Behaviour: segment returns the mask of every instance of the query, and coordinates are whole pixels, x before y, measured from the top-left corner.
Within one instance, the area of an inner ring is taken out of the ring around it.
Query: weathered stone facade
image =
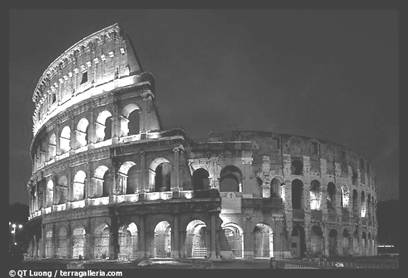
[[[32,236],[28,256],[35,258],[134,259],[142,257],[172,257],[176,258],[205,257],[210,259],[225,258],[252,258],[353,255],[376,255],[377,225],[375,211],[377,201],[372,168],[363,158],[342,146],[317,139],[269,132],[237,131],[210,134],[207,141],[196,141],[188,137],[182,129],[162,130],[155,102],[154,76],[143,71],[130,40],[119,25],[115,24],[86,37],[66,51],[49,66],[40,79],[33,96],[35,106],[32,148],[33,174],[27,185],[30,203],[29,225]]]

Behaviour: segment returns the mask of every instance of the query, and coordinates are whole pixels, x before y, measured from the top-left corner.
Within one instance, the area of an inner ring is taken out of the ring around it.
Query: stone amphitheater
[[[32,175],[27,184],[30,214],[27,226],[30,233],[30,242],[27,256],[32,259],[55,258],[95,260],[134,260],[140,258],[170,258],[241,259],[311,257],[364,256],[376,255],[377,222],[375,213],[377,200],[373,168],[366,159],[344,146],[316,138],[262,131],[211,132],[206,140],[194,140],[181,129],[163,129],[155,103],[156,93],[153,75],[144,71],[130,39],[121,26],[114,24],[84,38],[65,51],[49,65],[39,80],[32,98],[35,108],[33,116],[33,138],[30,148],[32,160]]]

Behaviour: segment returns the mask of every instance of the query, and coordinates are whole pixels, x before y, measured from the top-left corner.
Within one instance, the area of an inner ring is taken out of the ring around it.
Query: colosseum
[[[363,256],[376,255],[377,220],[375,211],[377,202],[373,168],[364,158],[344,146],[321,139],[263,131],[249,131],[211,132],[206,140],[191,139],[182,129],[163,129],[155,102],[156,95],[153,75],[144,71],[130,39],[119,24],[114,24],[84,38],[65,51],[49,65],[39,80],[32,98],[35,108],[33,116],[33,138],[30,148],[32,160],[32,176],[27,184],[30,214],[27,226],[30,233],[30,242],[27,256],[31,259],[56,258],[94,260],[134,260],[140,258],[164,258],[245,259],[309,257]]]

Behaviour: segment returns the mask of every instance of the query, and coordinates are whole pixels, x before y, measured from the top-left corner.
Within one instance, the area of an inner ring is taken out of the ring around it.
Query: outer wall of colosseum
[[[258,131],[235,131],[210,134],[207,140],[197,141],[189,137],[180,129],[163,130],[155,103],[156,96],[153,75],[144,72],[130,40],[119,25],[115,24],[86,37],[67,50],[48,67],[39,81],[34,93],[33,138],[31,149],[33,164],[32,176],[27,185],[30,203],[29,229],[32,233],[28,256],[32,258],[68,258],[133,260],[141,257],[206,258],[210,259],[225,258],[245,259],[279,257],[330,256],[357,256],[376,255],[377,224],[375,211],[377,202],[373,168],[364,158],[343,146],[314,138]]]

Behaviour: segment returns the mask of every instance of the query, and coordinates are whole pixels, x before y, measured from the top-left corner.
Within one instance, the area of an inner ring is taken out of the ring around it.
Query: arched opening
[[[53,205],[54,197],[54,184],[52,180],[49,180],[46,187],[46,207],[51,207],[49,206]]]
[[[69,127],[67,126],[66,126],[62,129],[60,137],[60,147],[61,153],[65,153],[69,151],[71,149],[70,144],[71,131]]]
[[[109,111],[105,110],[101,112],[98,115],[96,122],[95,130],[96,136],[96,142],[98,142],[106,140],[111,138],[112,136],[112,115]]]
[[[293,257],[298,257],[296,258],[304,257],[306,248],[304,228],[303,227],[299,225],[295,225],[293,228],[291,235],[291,252]]]
[[[243,232],[242,228],[236,224],[232,223],[228,223],[222,226],[226,240],[226,245],[227,243],[226,249],[232,253],[232,258],[236,259],[239,258],[243,258],[244,243]]]
[[[78,227],[73,230],[72,235],[72,247],[73,249],[72,254],[72,258],[77,259],[84,259],[85,243],[85,237],[86,233],[84,228],[82,227]]]
[[[58,232],[57,239],[57,257],[60,258],[67,258],[68,256],[68,242],[67,231],[65,227],[61,227]]]
[[[358,195],[357,190],[354,189],[353,192],[353,197],[352,195],[353,201],[353,214],[354,216],[358,216]]]
[[[81,171],[78,171],[74,177],[73,190],[73,201],[82,200],[84,199],[85,193],[85,184],[86,174],[84,171],[80,170]]]
[[[362,240],[361,244],[362,244],[361,248],[361,252],[363,256],[366,256],[367,254],[367,240],[366,233],[364,232],[362,232]]]
[[[223,168],[220,173],[220,180],[219,184],[220,188],[220,192],[241,192],[242,190],[242,174],[239,168],[235,166],[231,165],[230,165]]]
[[[136,254],[138,242],[138,230],[136,224],[132,222],[128,225],[123,225],[123,226],[119,228],[119,256],[118,254],[119,259],[124,260],[132,260],[136,258]]]
[[[292,181],[292,208],[295,209],[303,209],[303,182],[298,179],[296,179]]]
[[[48,160],[54,159],[56,156],[57,144],[56,140],[56,136],[53,132],[50,137],[49,139],[48,150]]]
[[[352,183],[353,185],[357,185],[358,174],[355,168],[353,166],[352,169]]]
[[[193,220],[187,225],[186,230],[185,248],[186,252],[186,257],[197,258],[203,258],[207,257],[207,241],[208,243],[207,237],[208,237],[206,224],[200,220]]]
[[[139,172],[136,166],[134,166],[130,168],[128,172],[127,183],[126,190],[126,194],[132,194],[141,192],[142,190],[138,184],[139,176]]]
[[[130,135],[139,134],[140,132],[140,108],[135,104],[132,103],[125,106],[122,111],[121,120],[121,136],[126,136]]]
[[[313,180],[311,183],[310,192],[310,206],[311,210],[320,210],[321,206],[321,196],[322,196],[321,192],[321,188],[320,184],[317,180]]]
[[[322,255],[323,253],[323,233],[320,226],[314,225],[311,229],[311,233],[310,237],[311,243],[311,252],[313,256],[318,257]]]
[[[206,190],[210,189],[210,186],[209,175],[208,171],[202,168],[199,168],[193,172],[192,179],[193,190]]]
[[[372,240],[371,233],[368,233],[368,239],[367,254],[368,256],[372,256],[373,254],[373,249]]]
[[[158,192],[163,191],[170,191],[171,185],[171,165],[169,161],[167,159],[163,158],[156,158],[151,164],[149,170],[149,180],[150,188],[154,191]]]
[[[268,225],[261,223],[260,223],[255,226],[254,233],[254,256],[257,258],[268,258],[273,257],[273,234],[272,229]]]
[[[129,114],[128,120],[129,120],[128,124],[128,128],[129,130],[128,135],[140,134],[140,114],[139,110],[135,110]]]
[[[349,188],[345,185],[341,187],[342,194],[341,203],[342,208],[348,208],[349,206],[350,192]]]
[[[46,233],[45,244],[45,257],[47,258],[51,258],[53,255],[53,232],[52,230],[48,230]]]
[[[363,190],[361,193],[360,211],[360,215],[362,218],[366,217],[366,205],[365,194]]]
[[[332,257],[336,257],[338,255],[337,248],[337,231],[333,229],[329,231],[329,256]]]
[[[275,178],[273,178],[270,184],[270,197],[280,197],[280,187],[281,183],[279,179]]]
[[[327,186],[327,209],[332,212],[335,212],[336,206],[336,202],[335,204],[336,198],[336,191],[335,184],[331,182],[329,182]]]
[[[93,182],[93,186],[91,192],[91,196],[94,197],[105,197],[109,196],[110,190],[110,184],[112,184],[112,178],[109,171],[108,167],[104,165],[101,165],[96,168],[94,175]]]
[[[291,173],[294,175],[302,175],[303,173],[303,159],[299,157],[292,157],[291,160]]]
[[[344,229],[343,234],[342,248],[343,252],[343,256],[347,256],[351,255],[350,249],[351,243],[351,238],[350,234],[347,229]]]
[[[103,224],[101,225],[95,229],[94,236],[95,234],[94,241],[94,258],[99,259],[108,259],[109,257],[109,248],[110,230],[108,225],[107,224]]]
[[[137,193],[142,191],[142,189],[138,184],[139,176],[139,172],[136,166],[136,165],[137,164],[132,161],[125,161],[121,166],[119,170],[119,185],[122,189],[125,194],[132,194]]]
[[[153,243],[154,249],[154,257],[159,258],[164,258],[171,257],[171,228],[170,224],[166,221],[160,221],[156,226],[154,230],[154,239]]]
[[[62,204],[66,203],[68,194],[68,183],[66,175],[59,177],[57,183],[58,185],[56,189],[56,201],[55,199],[56,204]]]
[[[82,118],[78,123],[77,125],[76,134],[76,139],[79,147],[82,147],[87,145],[88,141],[88,136],[87,132],[89,124],[88,120],[86,118]]]

